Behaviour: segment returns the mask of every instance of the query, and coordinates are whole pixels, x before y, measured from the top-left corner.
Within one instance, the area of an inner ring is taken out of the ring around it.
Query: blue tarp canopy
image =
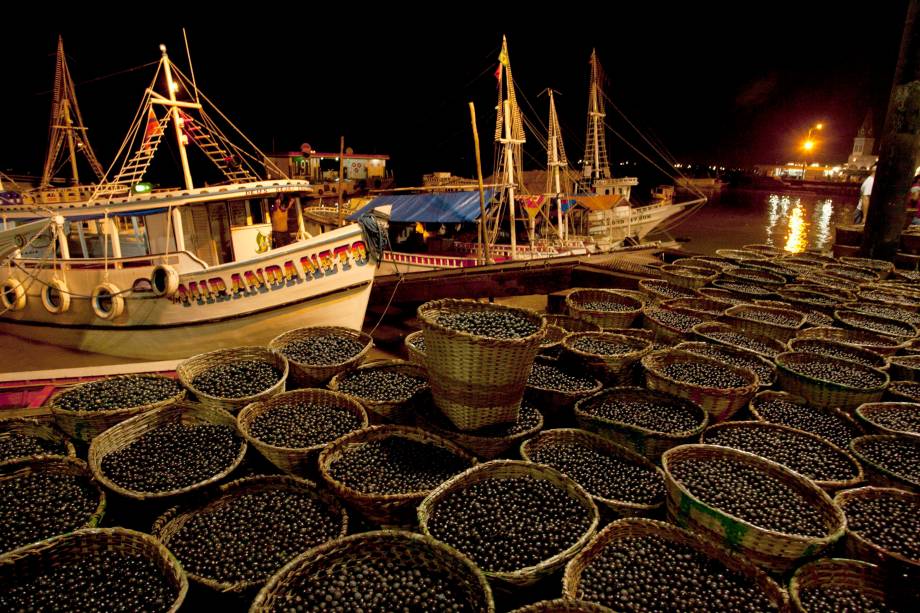
[[[455,223],[476,221],[480,217],[479,191],[466,191],[464,192],[452,192],[379,196],[348,217],[352,221],[380,206],[391,206],[390,222]],[[485,189],[484,195],[487,206],[493,195],[493,189]]]

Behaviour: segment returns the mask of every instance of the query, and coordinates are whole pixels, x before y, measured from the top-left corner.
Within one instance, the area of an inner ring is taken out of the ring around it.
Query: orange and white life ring
[[[9,278],[4,281],[0,287],[0,302],[5,310],[17,311],[25,308],[26,304],[26,292],[24,287],[20,281],[14,278]]]
[[[64,281],[58,279],[54,279],[42,288],[41,297],[43,305],[47,311],[53,314],[58,314],[67,312],[70,307],[70,296],[68,288]]]
[[[91,303],[93,310],[97,317],[108,320],[114,319],[123,314],[125,306],[124,298],[120,294],[118,287],[111,283],[102,283],[93,290]]]
[[[153,292],[157,296],[171,298],[177,292],[179,284],[179,274],[171,265],[157,265],[151,273],[150,281]]]

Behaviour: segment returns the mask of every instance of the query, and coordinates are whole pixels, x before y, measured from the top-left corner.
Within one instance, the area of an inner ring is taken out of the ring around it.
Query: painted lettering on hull
[[[243,298],[296,285],[342,272],[348,272],[356,266],[363,266],[368,263],[367,246],[362,240],[350,244],[340,245],[332,249],[325,249],[302,257],[297,260],[291,260],[269,265],[263,268],[254,268],[232,273],[226,279],[219,276],[183,280],[171,300],[175,303],[187,306],[212,304],[227,300]]]

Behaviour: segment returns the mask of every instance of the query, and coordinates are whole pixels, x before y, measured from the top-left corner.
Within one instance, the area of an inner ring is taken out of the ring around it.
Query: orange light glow
[[[431,233],[425,230],[424,226],[421,222],[417,222],[415,227],[415,231],[423,236],[423,239],[427,240]]]
[[[807,151],[811,151],[814,147],[815,143],[811,140],[808,140],[803,143],[803,148]]]
[[[795,207],[791,212],[788,223],[789,231],[784,249],[785,251],[793,253],[799,253],[805,250],[807,246],[807,224],[804,218],[804,211],[801,203],[797,203]]]

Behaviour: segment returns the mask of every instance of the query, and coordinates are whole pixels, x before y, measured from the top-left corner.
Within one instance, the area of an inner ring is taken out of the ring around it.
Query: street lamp
[[[804,183],[806,175],[807,163],[807,155],[816,147],[816,142],[812,139],[812,135],[815,130],[819,131],[823,129],[823,123],[818,123],[809,128],[807,136],[802,146],[805,153],[803,164],[802,182]]]

